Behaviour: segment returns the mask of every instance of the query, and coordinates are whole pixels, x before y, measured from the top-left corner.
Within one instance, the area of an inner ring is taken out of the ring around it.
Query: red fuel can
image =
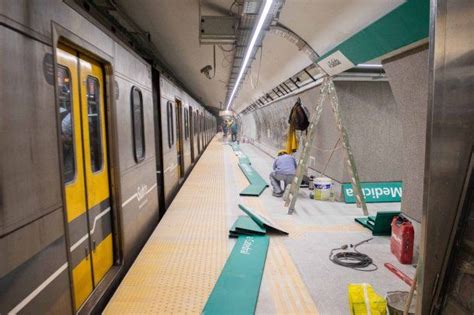
[[[407,219],[401,216],[397,216],[393,218],[391,225],[392,230],[390,247],[392,252],[402,264],[411,264],[413,257],[414,235],[414,229],[412,223]]]

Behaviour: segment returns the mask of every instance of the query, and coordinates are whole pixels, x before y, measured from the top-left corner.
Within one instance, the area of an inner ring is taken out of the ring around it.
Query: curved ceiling
[[[224,105],[232,60],[232,52],[224,52],[232,46],[216,47],[216,75],[211,81],[199,72],[205,65],[213,65],[213,45],[199,45],[199,0],[137,0],[133,1],[119,0],[118,5],[141,29],[151,34],[151,39],[160,52],[164,61],[172,70],[174,75],[181,81],[196,95],[200,96],[204,105],[219,108]],[[356,1],[340,0],[286,0],[280,14],[279,22],[290,28],[308,42],[317,53],[322,54],[404,2],[403,0],[360,0]],[[267,33],[263,42],[262,50],[258,51],[238,95],[234,100],[233,109],[240,111],[255,99],[311,63],[308,56],[298,50],[295,45],[273,33]],[[224,15],[229,13],[233,0],[201,0],[201,15]]]

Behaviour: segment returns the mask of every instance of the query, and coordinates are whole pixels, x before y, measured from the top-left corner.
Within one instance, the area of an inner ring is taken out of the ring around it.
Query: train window
[[[61,138],[63,150],[64,178],[65,183],[68,183],[74,180],[75,176],[75,165],[74,142],[74,135],[73,116],[72,101],[71,82],[69,69],[58,64],[58,89],[59,111],[61,122]]]
[[[89,133],[90,156],[91,160],[91,166],[92,172],[96,172],[102,169],[103,162],[102,149],[101,127],[100,106],[100,88],[98,79],[89,75],[87,78],[87,106]]]
[[[184,110],[184,119],[185,135],[185,136],[186,141],[189,137],[189,115],[188,110],[186,107]]]
[[[193,117],[194,130],[195,134],[197,134],[199,130],[198,129],[198,123],[197,119],[198,111],[195,111]]]
[[[132,87],[131,94],[131,103],[132,123],[132,127],[134,146],[134,151],[135,159],[137,163],[144,160],[145,154],[145,145],[144,128],[143,105],[143,99],[141,91],[136,87]]]
[[[174,143],[174,133],[173,114],[173,105],[171,101],[168,101],[167,104],[167,117],[168,137],[168,143],[170,149]]]

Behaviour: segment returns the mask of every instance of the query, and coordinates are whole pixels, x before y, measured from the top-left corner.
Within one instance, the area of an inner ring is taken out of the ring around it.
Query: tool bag
[[[295,130],[299,130],[303,131],[307,129],[309,125],[309,117],[307,109],[302,105],[301,100],[299,97],[298,98],[290,113],[290,115],[288,123],[293,126]]]

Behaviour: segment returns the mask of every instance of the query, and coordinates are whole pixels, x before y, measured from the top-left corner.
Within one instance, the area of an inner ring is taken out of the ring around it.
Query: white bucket
[[[330,198],[332,187],[332,181],[330,178],[324,177],[314,178],[314,184],[315,188],[314,193],[314,199],[319,200],[329,200]]]

